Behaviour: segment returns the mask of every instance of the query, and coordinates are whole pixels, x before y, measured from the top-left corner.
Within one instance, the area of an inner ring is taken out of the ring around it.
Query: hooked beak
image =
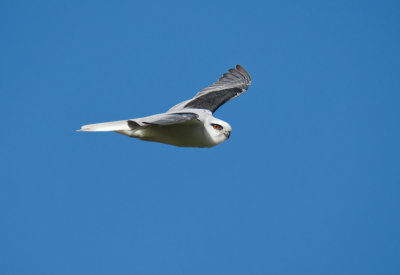
[[[229,131],[227,132],[225,132],[224,134],[228,139],[230,136],[231,132]]]

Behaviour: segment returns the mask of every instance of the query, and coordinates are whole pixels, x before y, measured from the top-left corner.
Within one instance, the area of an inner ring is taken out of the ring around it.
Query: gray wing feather
[[[236,65],[236,69],[231,69],[220,78],[219,77],[218,81],[197,93],[194,98],[186,102],[184,106],[178,104],[176,107],[190,108],[207,109],[214,112],[222,105],[228,101],[240,95],[247,90],[251,83],[251,78],[248,72],[240,65]]]
[[[196,119],[199,117],[197,114],[188,112],[184,113],[183,112],[181,113],[170,113],[157,115],[139,119],[131,120],[128,121],[128,125],[132,128],[136,128],[149,125],[167,125],[178,124],[183,123],[187,121]]]

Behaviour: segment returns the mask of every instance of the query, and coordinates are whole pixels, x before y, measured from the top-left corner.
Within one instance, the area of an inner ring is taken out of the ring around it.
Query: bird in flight
[[[212,147],[226,141],[230,136],[232,129],[228,123],[214,117],[213,114],[221,105],[245,92],[251,84],[251,78],[248,72],[240,65],[236,65],[236,69],[231,69],[214,83],[196,94],[193,98],[182,102],[169,109],[167,112],[146,117],[109,122],[85,125],[78,131],[86,131],[90,132],[105,131],[110,131],[147,141],[158,142],[183,147]]]

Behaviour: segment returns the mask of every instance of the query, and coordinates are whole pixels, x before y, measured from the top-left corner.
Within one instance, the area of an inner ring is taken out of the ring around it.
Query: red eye
[[[217,124],[212,124],[213,128],[217,130],[221,130],[222,128],[223,127]]]

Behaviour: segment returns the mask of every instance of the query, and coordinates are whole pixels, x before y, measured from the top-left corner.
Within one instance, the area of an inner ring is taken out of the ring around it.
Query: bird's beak
[[[229,138],[231,133],[229,130],[228,132],[226,132],[224,133],[227,138]]]

